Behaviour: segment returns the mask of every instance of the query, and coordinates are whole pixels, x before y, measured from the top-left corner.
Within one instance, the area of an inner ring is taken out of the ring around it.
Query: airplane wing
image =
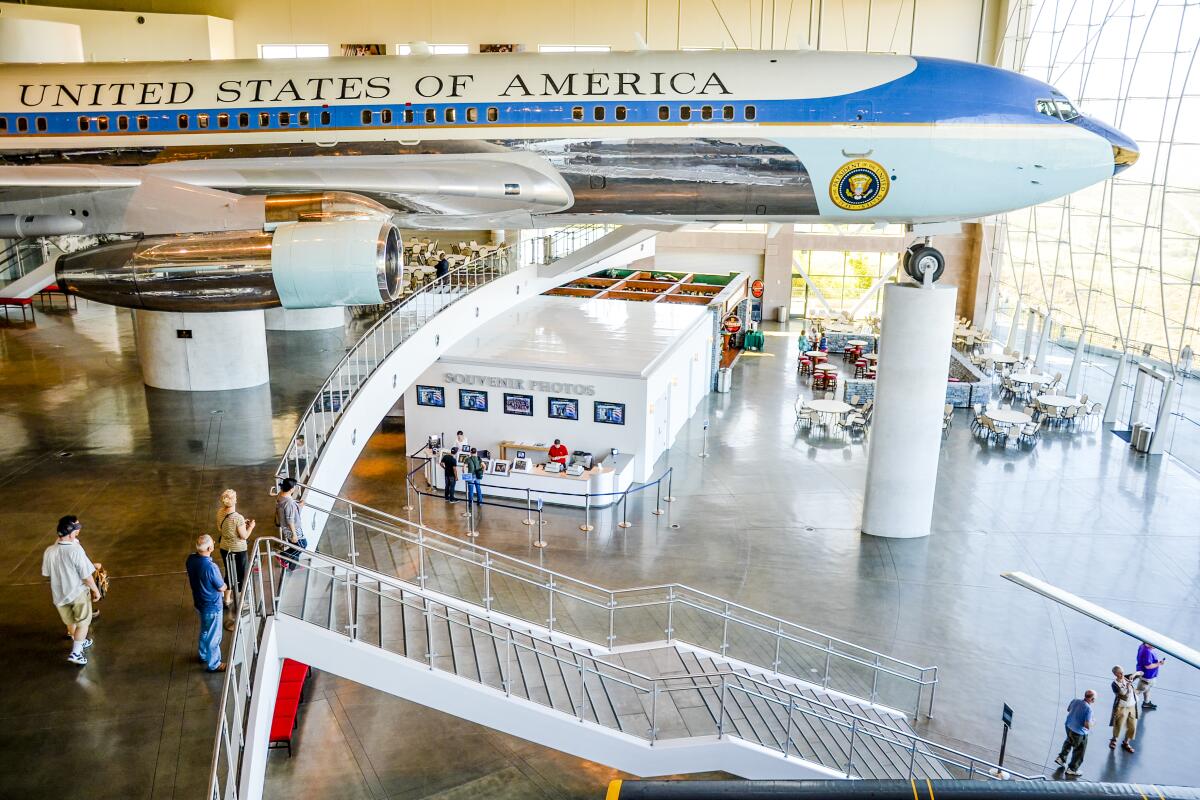
[[[203,220],[214,205],[228,208],[251,196],[328,191],[352,192],[374,199],[397,211],[394,223],[414,227],[503,227],[504,222],[526,223],[531,215],[562,211],[573,204],[573,193],[558,172],[543,158],[526,152],[441,155],[301,157],[210,159],[156,163],[135,167],[55,165],[0,166],[0,213],[53,213],[57,205],[74,205],[80,196],[87,196],[97,207],[93,233],[176,232],[217,229],[242,223],[224,212],[206,226]],[[139,227],[127,228],[136,219]]]

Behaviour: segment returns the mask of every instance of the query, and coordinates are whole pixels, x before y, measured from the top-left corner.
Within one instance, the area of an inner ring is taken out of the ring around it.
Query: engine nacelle
[[[273,307],[312,308],[347,305],[371,305],[393,301],[399,293],[402,277],[402,243],[396,226],[377,217],[357,217],[282,224],[273,232],[241,231],[154,236],[117,242],[59,257],[56,267],[57,284],[84,298],[116,306],[163,311],[207,312],[249,310]]]
[[[271,251],[272,276],[280,304],[287,308],[315,308],[333,306],[368,305],[392,301],[399,294],[402,275],[402,248],[400,236],[395,226],[369,217],[340,219],[318,222],[300,222],[282,225],[275,231]]]

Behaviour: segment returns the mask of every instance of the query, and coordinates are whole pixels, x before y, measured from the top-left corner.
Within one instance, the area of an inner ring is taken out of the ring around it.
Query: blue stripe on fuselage
[[[1048,85],[1019,74],[987,66],[938,58],[916,57],[917,67],[901,78],[858,92],[821,98],[774,100],[751,100],[709,95],[686,101],[572,98],[543,99],[534,97],[517,101],[485,103],[362,103],[350,105],[305,104],[282,106],[225,106],[203,109],[131,108],[121,111],[91,112],[84,110],[0,114],[5,123],[0,139],[68,135],[81,138],[111,136],[189,134],[340,129],[387,130],[455,128],[498,128],[518,126],[620,126],[628,124],[734,124],[750,122],[769,124],[842,124],[859,121],[869,124],[1068,124],[1037,112],[1036,99],[1056,95]],[[391,124],[379,123],[379,113],[386,109],[392,113]],[[297,121],[299,112],[308,112],[310,124],[302,126]],[[229,128],[218,127],[218,114],[229,116]],[[362,122],[363,111],[375,111],[372,124]],[[466,122],[468,108],[475,108],[478,122]],[[691,108],[691,120],[681,120],[680,108]],[[249,114],[249,125],[237,126],[239,114]],[[291,115],[290,125],[280,125],[280,112]],[[149,118],[145,130],[136,126],[139,115]],[[80,117],[89,118],[89,131],[80,131]],[[107,118],[108,131],[97,130],[99,118]],[[331,113],[327,126],[319,123],[322,111]],[[268,125],[259,126],[259,114],[269,113]],[[208,127],[199,129],[199,116],[208,115]],[[128,129],[120,130],[117,118],[126,116]],[[702,119],[703,107],[712,108],[712,119]],[[436,122],[425,122],[427,110],[434,110]],[[597,107],[605,109],[603,121],[594,119]],[[414,122],[404,122],[404,111],[413,111]],[[726,106],[733,107],[733,119],[724,119]],[[27,130],[20,132],[17,119],[24,117]],[[496,121],[488,121],[488,108],[496,110]],[[188,118],[188,128],[178,125],[181,114]],[[447,109],[454,109],[454,122],[447,121]],[[625,119],[617,120],[618,107],[624,109]],[[576,108],[582,109],[584,119],[575,119]],[[747,106],[754,108],[753,121],[747,115]],[[661,119],[662,108],[668,109],[668,120]]]

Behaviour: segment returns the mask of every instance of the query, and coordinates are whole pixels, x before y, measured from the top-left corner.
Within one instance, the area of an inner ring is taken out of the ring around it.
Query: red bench
[[[297,722],[299,708],[311,669],[306,665],[291,659],[285,659],[281,672],[279,688],[273,715],[269,741],[269,749],[282,748],[286,747],[290,759],[292,750],[291,745]]]
[[[21,298],[15,297],[0,297],[0,306],[3,306],[5,318],[9,319],[9,307],[20,307],[22,314],[22,320],[26,321],[26,308],[29,312],[29,321],[33,321],[33,312],[32,305],[33,299],[28,297]]]
[[[37,296],[40,304],[43,309],[48,301],[52,307],[55,297],[61,297],[67,308],[76,308],[76,300],[74,295],[63,289],[56,284],[50,284],[38,292]]]

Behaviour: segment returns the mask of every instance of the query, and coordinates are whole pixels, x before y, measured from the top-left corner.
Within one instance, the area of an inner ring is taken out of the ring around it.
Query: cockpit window
[[[1039,113],[1066,121],[1070,121],[1080,116],[1080,114],[1070,102],[1064,98],[1056,98],[1054,99],[1040,99],[1036,101],[1036,108]]]

